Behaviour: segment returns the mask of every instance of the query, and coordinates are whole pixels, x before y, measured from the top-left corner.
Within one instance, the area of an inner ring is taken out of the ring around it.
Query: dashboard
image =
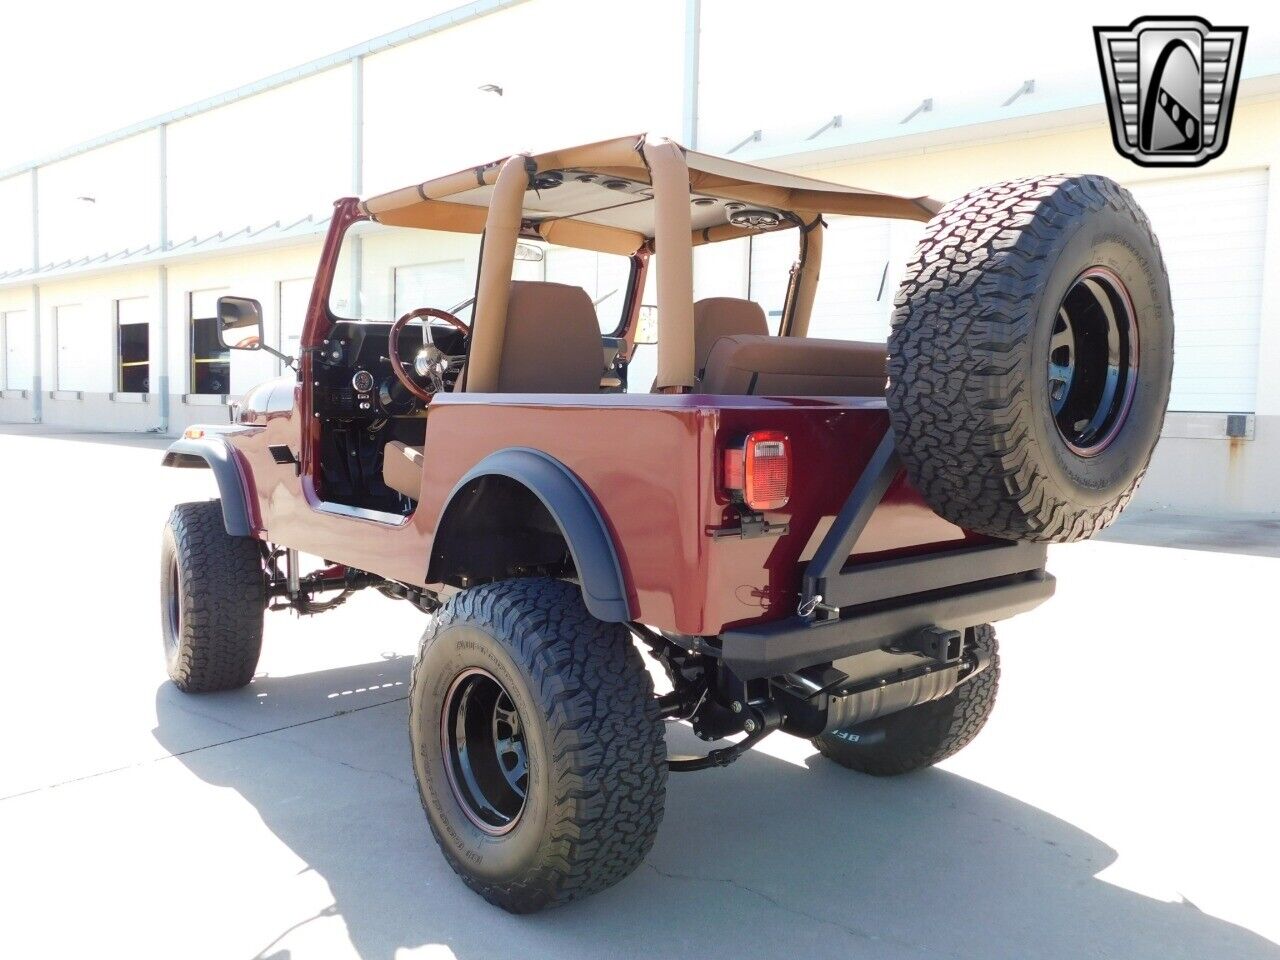
[[[316,413],[327,419],[366,420],[410,416],[421,406],[393,375],[387,348],[390,324],[340,322],[334,326],[316,354],[313,369],[315,373],[314,400]],[[460,354],[465,351],[464,336],[448,324],[432,324],[433,342],[447,354]],[[421,326],[411,325],[400,334],[399,350],[402,358],[411,359],[423,343]]]

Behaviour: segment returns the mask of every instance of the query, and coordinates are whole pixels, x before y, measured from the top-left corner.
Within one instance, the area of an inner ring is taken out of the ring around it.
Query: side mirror
[[[249,350],[262,350],[263,328],[263,314],[260,302],[255,299],[231,296],[225,296],[218,299],[217,304],[219,338],[223,346],[230,349]]]
[[[641,305],[638,318],[636,336],[634,341],[635,345],[656,345],[658,341],[658,328],[657,324],[658,308],[654,305]]]

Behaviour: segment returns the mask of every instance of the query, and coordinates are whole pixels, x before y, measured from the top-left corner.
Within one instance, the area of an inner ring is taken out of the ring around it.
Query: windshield
[[[481,235],[381,225],[368,220],[353,224],[344,235],[329,299],[330,310],[337,318],[388,323],[419,306],[446,309],[470,323],[481,244]],[[520,240],[512,275],[513,279],[562,283],[582,287],[594,302],[602,334],[613,334],[621,325],[631,267],[628,257],[557,246],[540,241]]]

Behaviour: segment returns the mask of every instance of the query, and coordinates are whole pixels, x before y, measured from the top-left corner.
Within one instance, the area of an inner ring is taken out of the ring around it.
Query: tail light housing
[[[791,449],[788,437],[780,431],[756,431],[747,435],[741,446],[730,446],[723,450],[722,485],[732,500],[742,503],[750,509],[759,511],[780,509],[789,503],[791,479]]]

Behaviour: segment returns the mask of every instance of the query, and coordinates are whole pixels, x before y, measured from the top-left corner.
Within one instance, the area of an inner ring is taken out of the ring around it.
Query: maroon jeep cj
[[[808,738],[835,763],[872,775],[902,774],[945,759],[977,735],[994,704],[999,668],[993,621],[1027,610],[1052,596],[1045,544],[1087,539],[1114,519],[1135,491],[1159,435],[1170,386],[1173,321],[1164,263],[1145,216],[1124,189],[1100,176],[1039,176],[978,189],[947,204],[825,183],[699,154],[662,139],[631,137],[537,155],[517,155],[365,200],[340,199],[321,256],[296,362],[268,346],[258,301],[222,297],[218,324],[226,348],[274,352],[294,370],[248,392],[226,424],[192,427],[167,451],[166,466],[211,468],[221,499],[175,507],[162,546],[162,626],[170,677],[185,692],[241,688],[254,678],[267,608],[319,613],[364,587],[413,603],[429,616],[410,684],[412,761],[429,825],[452,867],[479,894],[511,911],[530,911],[592,893],[627,876],[649,851],[663,814],[667,773],[725,766],[774,730]],[[898,291],[888,344],[810,338],[827,224],[842,216],[927,221]],[[746,298],[693,299],[693,249],[783,231],[797,240],[780,317]],[[694,757],[668,757],[663,721],[686,721],[704,741],[746,735]],[[671,690],[657,697],[640,649],[664,669]],[[326,558],[319,570],[302,570],[301,555]]]

